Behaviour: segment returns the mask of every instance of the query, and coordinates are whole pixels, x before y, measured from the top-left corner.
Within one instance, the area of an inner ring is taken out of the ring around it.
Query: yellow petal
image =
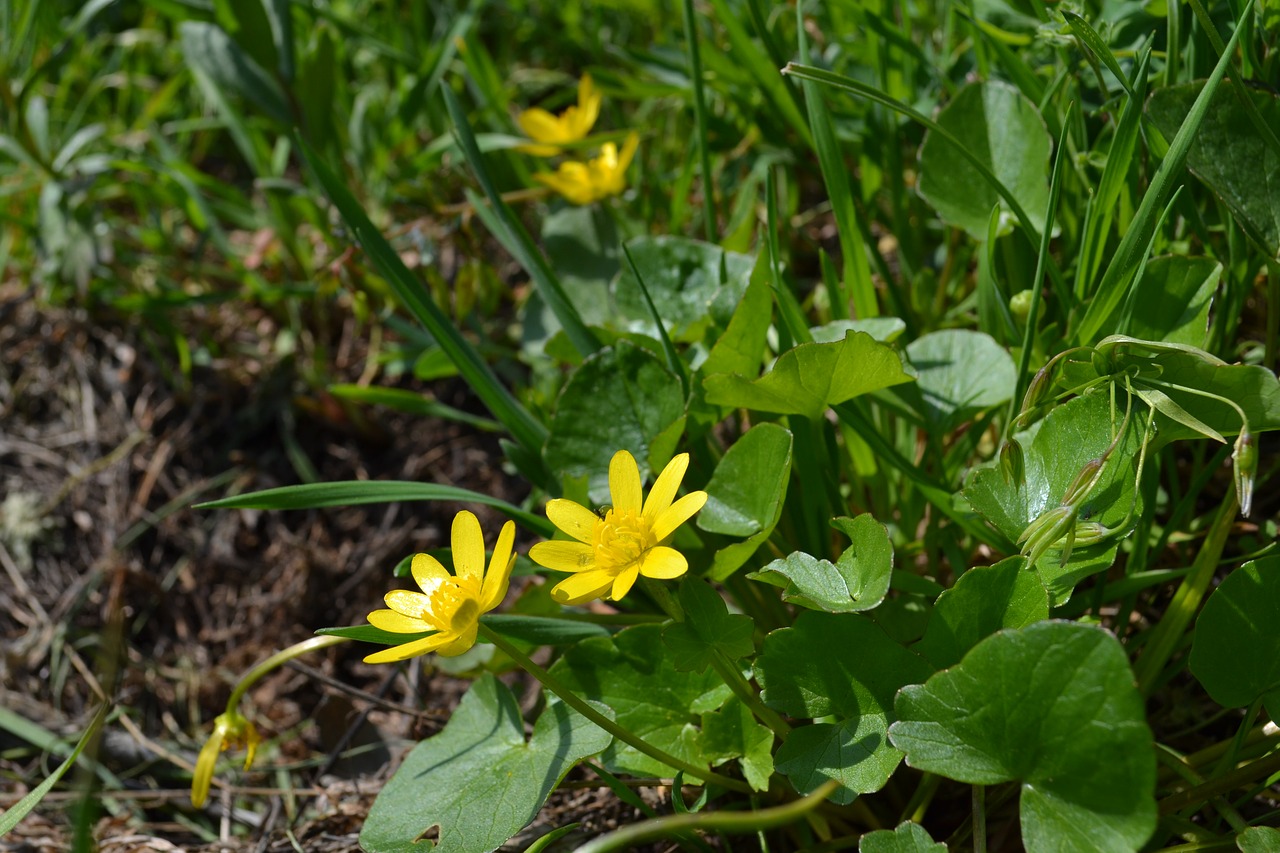
[[[572,162],[561,164],[556,173],[536,173],[534,179],[550,187],[574,204],[583,205],[589,204],[598,199],[592,184],[587,167],[581,163]]]
[[[379,629],[395,633],[420,633],[424,631],[436,630],[436,626],[427,623],[420,619],[408,616],[392,610],[377,610],[368,614],[368,620],[370,624]]]
[[[684,574],[688,568],[687,560],[678,550],[665,546],[657,546],[645,552],[641,557],[639,563],[639,572],[642,576],[658,579],[670,579],[678,577]]]
[[[422,593],[408,590],[392,590],[384,595],[384,601],[390,609],[409,618],[421,620],[425,614],[430,613],[430,598]]]
[[[565,141],[562,127],[560,121],[546,110],[535,107],[524,111],[517,115],[516,122],[526,135],[539,142],[558,142]]]
[[[594,549],[585,543],[554,540],[535,544],[530,548],[529,557],[537,564],[556,571],[569,572],[578,572],[595,569],[595,560]]]
[[[551,594],[554,600],[565,605],[575,605],[603,597],[613,585],[613,577],[607,571],[599,570],[578,573],[562,581],[553,588]]]
[[[609,470],[609,483],[613,508],[617,511],[639,514],[642,510],[642,485],[638,466],[633,456],[627,450],[619,450],[612,458]]]
[[[487,612],[498,606],[505,596],[508,588],[510,574],[515,561],[515,556],[512,552],[513,548],[515,527],[513,521],[507,521],[501,530],[492,554],[487,572],[485,574],[481,591],[480,604],[481,612]]]
[[[437,654],[443,657],[453,657],[463,654],[474,646],[478,630],[476,624],[473,622],[469,630],[460,634],[452,641],[435,650]]]
[[[700,510],[707,500],[707,493],[703,491],[696,491],[688,494],[678,500],[656,517],[652,523],[652,532],[655,539],[661,542],[674,533],[677,528]]]
[[[643,516],[651,523],[672,504],[689,464],[689,453],[682,453],[670,460],[656,480],[644,503]]]
[[[439,584],[450,576],[448,572],[438,560],[430,555],[424,553],[414,554],[411,566],[411,572],[415,580],[424,593],[430,594]]]
[[[442,632],[422,639],[392,647],[370,654],[363,659],[365,663],[383,663],[401,661],[413,657],[429,653],[456,640],[456,635]]]
[[[625,569],[614,579],[609,597],[615,601],[622,599],[634,584],[639,574],[639,564],[633,563]]]
[[[638,148],[639,136],[636,132],[632,131],[627,137],[624,143],[622,151],[617,160],[617,170],[619,174],[624,176]]]
[[[220,726],[215,726],[215,730],[203,746],[198,757],[192,779],[191,798],[192,805],[197,808],[201,808],[207,799],[218,756],[222,749],[224,737],[224,729]]]
[[[482,530],[477,517],[470,512],[464,510],[456,514],[452,527],[451,536],[454,572],[458,578],[470,578],[478,582],[483,578],[485,559],[485,550]]]
[[[593,544],[596,526],[602,521],[595,513],[571,500],[563,499],[554,499],[548,502],[546,509],[547,518],[558,528],[580,542]]]

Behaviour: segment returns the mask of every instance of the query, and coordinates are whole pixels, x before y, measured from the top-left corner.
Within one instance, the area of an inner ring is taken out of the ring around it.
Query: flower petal
[[[627,450],[619,450],[612,458],[609,470],[609,481],[612,504],[614,509],[621,512],[642,513],[642,484],[637,463],[632,455]]]
[[[207,799],[218,756],[222,749],[225,733],[221,727],[215,726],[215,730],[209,739],[204,744],[197,759],[192,779],[191,800],[194,807],[202,808]]]
[[[540,142],[557,142],[566,141],[561,121],[543,108],[534,107],[517,114],[516,121],[519,127],[531,138]]]
[[[659,515],[669,507],[674,499],[688,467],[690,458],[688,453],[682,453],[671,459],[655,481],[644,503],[643,516],[652,523]]]
[[[657,546],[645,552],[641,557],[639,563],[639,572],[642,576],[658,579],[670,579],[678,577],[684,574],[688,568],[687,560],[678,550],[665,546]]]
[[[546,509],[547,518],[561,530],[580,542],[592,545],[597,525],[601,522],[600,517],[590,510],[573,501],[565,499],[553,499],[548,502]]]
[[[639,141],[639,135],[633,130],[625,140],[621,154],[619,155],[616,167],[621,180],[625,178],[625,173],[629,166],[637,150]]]
[[[493,551],[488,568],[485,574],[481,590],[480,605],[481,612],[487,612],[498,606],[506,595],[511,571],[515,562],[515,556],[512,552],[513,548],[515,527],[513,521],[507,521],[501,530]]]
[[[421,620],[425,614],[430,613],[431,607],[431,599],[425,594],[409,590],[393,590],[385,594],[384,601],[390,609],[407,617]]]
[[[485,553],[483,534],[477,516],[466,510],[457,513],[452,525],[451,538],[454,569],[455,575],[460,578],[470,578],[480,583],[484,573]]]
[[[578,108],[572,117],[572,131],[574,139],[579,139],[585,136],[591,129],[598,117],[602,99],[602,95],[595,87],[592,79],[589,74],[584,74],[579,82],[578,93]]]
[[[541,172],[534,175],[534,179],[548,186],[563,196],[573,204],[586,205],[595,201],[598,197],[587,166],[580,163],[571,162],[561,164],[558,170],[554,173]]]
[[[661,542],[674,533],[677,528],[700,510],[706,502],[708,495],[703,491],[696,491],[688,494],[678,500],[662,512],[653,520],[651,528],[655,540]]]
[[[535,544],[530,548],[529,556],[535,563],[555,571],[570,572],[579,572],[596,568],[593,547],[584,543],[559,540],[552,540]]]
[[[624,597],[634,584],[639,574],[640,567],[639,563],[633,563],[625,569],[614,579],[609,596],[611,600],[618,601]]]
[[[367,663],[383,663],[401,661],[413,657],[429,653],[456,640],[455,634],[441,632],[422,639],[395,646],[371,654],[362,659]]]
[[[437,588],[439,584],[450,577],[449,573],[437,559],[429,554],[421,553],[414,555],[411,565],[411,572],[415,580],[424,593],[430,594]]]
[[[370,624],[379,629],[395,633],[419,633],[426,631],[437,630],[435,625],[431,625],[420,619],[405,615],[393,610],[378,610],[369,613],[367,618]]]
[[[442,646],[436,650],[437,654],[443,657],[453,657],[463,654],[474,646],[478,630],[474,621],[469,630],[457,635],[453,641]]]
[[[611,574],[603,570],[577,573],[560,582],[552,589],[551,594],[554,600],[565,605],[575,605],[603,597],[610,589],[614,580]]]

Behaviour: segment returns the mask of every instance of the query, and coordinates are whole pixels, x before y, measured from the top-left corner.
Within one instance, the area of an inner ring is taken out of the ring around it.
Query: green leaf
[[[1280,830],[1268,827],[1255,826],[1250,827],[1239,833],[1236,838],[1237,848],[1244,853],[1280,853]]]
[[[1247,563],[1231,573],[1208,598],[1197,620],[1189,664],[1192,672],[1215,702],[1227,708],[1243,707],[1262,697],[1272,718],[1280,717],[1280,607],[1280,557],[1272,556]]]
[[[1049,197],[1048,183],[1052,137],[1032,102],[1007,83],[993,81],[968,85],[937,116],[937,124],[946,130],[993,173],[1026,211],[1038,233],[1042,228]],[[948,223],[964,229],[976,240],[986,240],[991,209],[1002,201],[990,184],[949,139],[930,131],[921,145],[919,191]]]
[[[970,505],[1010,540],[1015,542],[1030,523],[1044,511],[1057,507],[1085,464],[1102,456],[1112,439],[1112,413],[1106,393],[1077,397],[1053,409],[1033,430],[1016,436],[1024,449],[1025,484],[1009,481],[997,462],[975,469],[965,482],[964,495]],[[1124,521],[1133,506],[1135,517],[1141,510],[1142,495],[1134,489],[1135,467],[1143,428],[1137,413],[1081,510],[1081,518],[1113,527]],[[1052,607],[1066,603],[1077,581],[1111,566],[1118,543],[1114,537],[1090,546],[1077,545],[1065,566],[1061,565],[1060,552],[1052,549],[1036,563],[1036,570],[1050,594]],[[1118,402],[1114,428],[1118,428],[1123,418],[1123,402]]]
[[[706,487],[708,498],[697,519],[697,526],[704,531],[734,536],[745,537],[772,530],[780,515],[791,464],[792,435],[788,430],[776,424],[762,423],[752,428],[726,451]]]
[[[889,729],[893,744],[906,752],[909,765],[965,783],[988,785],[1020,780],[1022,839],[1029,853],[1044,851],[1135,851],[1150,837],[1156,825],[1155,764],[1152,736],[1125,652],[1115,637],[1101,628],[1066,622],[1042,622],[1017,630],[1004,630],[982,641],[959,664],[899,693],[895,708],[899,719]]]
[[[490,675],[483,676],[472,686],[442,732],[419,743],[377,796],[359,837],[362,848],[372,853],[415,853],[433,848],[417,840],[436,826],[439,840],[434,848],[442,853],[483,853],[496,849],[528,824],[536,815],[548,795],[575,763],[606,748],[612,737],[559,702],[551,702],[536,723],[530,740],[526,742],[519,707],[510,690]]]
[[[1222,273],[1222,265],[1211,258],[1168,255],[1154,258],[1148,263],[1132,298],[1132,314],[1128,326],[1129,334],[1138,338],[1204,347],[1207,337],[1210,306]]]
[[[97,737],[110,709],[111,705],[103,704],[93,718],[78,742],[60,765],[56,768],[40,783],[0,815],[0,837],[4,836],[18,825],[40,802],[52,789],[66,772],[77,760],[87,745]]]
[[[901,686],[924,681],[933,672],[926,661],[894,642],[873,622],[863,616],[803,612],[793,626],[770,633],[756,662],[755,673],[763,687],[762,698],[767,705],[792,717],[809,719],[832,716],[835,720],[794,729],[774,759],[801,792],[811,791],[828,778],[838,779],[844,786],[833,795],[835,802],[850,803],[856,794],[880,789],[900,760],[902,754],[884,738],[887,725],[893,721],[893,696]]]
[[[689,342],[701,339],[709,327],[721,329],[728,325],[747,288],[755,260],[748,256],[726,251],[712,244],[675,236],[644,236],[627,241],[627,248],[660,315],[666,323],[673,340]],[[658,336],[635,275],[628,265],[624,266],[612,285],[618,313],[628,329]]]
[[[713,670],[703,674],[675,671],[673,660],[661,638],[662,625],[643,625],[625,629],[611,638],[588,639],[572,647],[551,667],[551,673],[580,695],[604,703],[614,710],[617,723],[660,749],[692,763],[709,764],[713,757],[707,754],[697,716],[718,709],[733,694]],[[672,776],[673,770],[627,745],[616,742],[605,751],[602,761],[609,770],[642,776]]]
[[[550,645],[555,646],[568,645],[593,637],[607,637],[611,633],[605,626],[592,622],[554,617],[517,614],[486,613],[480,617],[482,624],[507,637],[536,645]]]
[[[544,456],[548,465],[562,477],[588,477],[590,499],[596,503],[609,503],[608,470],[610,460],[619,449],[628,449],[636,459],[643,479],[651,475],[651,452],[658,456],[669,455],[683,428],[684,400],[680,382],[656,356],[624,340],[587,358],[567,382],[559,398]]]
[[[685,621],[670,624],[663,631],[663,640],[670,652],[674,668],[681,672],[693,671],[704,672],[710,666],[717,651],[732,661],[752,655],[755,650],[753,639],[754,623],[749,616],[728,613],[728,607],[718,592],[708,584],[696,578],[689,577],[682,582],[679,592],[679,601],[684,611]]]
[[[408,481],[348,481],[280,487],[237,495],[194,505],[196,509],[239,509],[291,510],[405,501],[446,501],[479,503],[497,508],[532,531],[550,537],[556,529],[545,518],[531,514],[497,498],[458,487]]]
[[[738,374],[709,376],[704,381],[707,401],[719,405],[785,414],[800,414],[817,421],[828,407],[873,391],[913,380],[895,351],[865,333],[850,332],[838,343],[803,343],[782,354],[771,371],[759,379],[751,380]]]
[[[946,845],[940,842],[934,842],[927,830],[915,823],[903,822],[894,830],[877,830],[864,834],[859,841],[859,853],[946,853]]]
[[[969,650],[981,640],[1003,628],[1017,628],[1047,619],[1049,612],[1049,596],[1035,573],[1026,570],[1024,557],[1010,557],[992,566],[973,568],[965,572],[953,586],[938,597],[923,638],[912,648],[940,670],[958,663]]]
[[[732,698],[720,710],[704,714],[702,720],[705,748],[715,766],[737,757],[747,782],[757,791],[767,790],[774,768],[772,749],[774,735],[768,728],[758,723],[750,710],[738,698]]]
[[[886,528],[867,513],[854,518],[834,518],[831,524],[846,534],[853,541],[834,564],[802,552],[794,552],[787,557],[773,561],[760,570],[746,576],[784,588],[783,599],[807,608],[835,613],[844,613],[868,610],[878,606],[888,592],[893,563],[893,551]]]
[[[179,26],[183,56],[188,64],[224,92],[237,94],[256,106],[262,113],[284,126],[290,126],[293,121],[284,92],[272,77],[251,56],[241,49],[221,27],[211,23],[196,21],[183,21]]]
[[[911,342],[906,349],[907,359],[916,372],[916,384],[899,387],[895,392],[909,402],[932,426],[944,431],[953,430],[974,414],[1007,402],[1015,385],[1016,371],[1014,363],[1008,352],[986,333],[961,329],[951,329],[929,333]]]
[[[351,640],[389,646],[399,645],[421,639],[436,633],[435,631],[426,631],[414,633],[395,633],[366,624],[364,625],[332,627],[318,629],[314,632],[318,635],[344,637]]]
[[[773,301],[767,278],[763,271],[768,263],[763,253],[756,263],[749,283],[724,332],[716,342],[706,360],[699,369],[700,375],[707,376],[719,373],[751,375],[758,373],[762,364],[762,355],[766,350],[766,337],[771,323]]]
[[[1280,154],[1259,132],[1250,118],[1237,91],[1221,88],[1213,93],[1209,108],[1191,143],[1186,162],[1189,169],[1228,205],[1246,231],[1273,257],[1280,255],[1280,201],[1274,189],[1280,182]],[[1195,82],[1157,90],[1147,104],[1148,115],[1166,137],[1171,139],[1189,113],[1205,83]],[[1263,121],[1276,133],[1280,133],[1280,98],[1270,92],[1248,89],[1248,94]]]

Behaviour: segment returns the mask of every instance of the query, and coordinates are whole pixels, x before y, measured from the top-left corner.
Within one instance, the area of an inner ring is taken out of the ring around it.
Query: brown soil
[[[520,502],[528,487],[502,473],[497,439],[456,423],[344,406],[303,380],[298,358],[272,355],[278,327],[267,313],[212,308],[181,318],[194,341],[215,341],[227,357],[178,375],[161,333],[99,316],[39,306],[23,287],[0,286],[0,635],[0,706],[73,744],[105,696],[121,711],[93,748],[102,767],[125,788],[91,796],[93,840],[102,851],[357,851],[356,836],[376,792],[411,742],[439,731],[467,685],[419,658],[402,667],[367,666],[356,643],[323,650],[260,681],[242,705],[267,739],[251,771],[221,771],[205,809],[195,811],[188,801],[189,770],[236,678],[253,664],[325,626],[358,624],[393,585],[392,568],[410,552],[444,546],[455,505],[419,503],[291,512],[192,509],[201,500],[300,482],[292,456],[304,455],[322,480],[405,479],[461,486]],[[75,772],[4,840],[7,851],[70,850],[72,819],[92,778]],[[598,787],[559,791],[517,849],[548,829],[579,819],[588,835],[634,820],[639,814]],[[43,780],[60,760],[0,726],[0,808],[6,808]],[[355,382],[363,366],[364,347],[351,325],[334,329],[336,363],[323,366],[329,378]],[[413,384],[400,385],[434,393],[445,403],[479,413],[481,409],[462,383]],[[469,505],[489,531],[500,523],[492,509]]]

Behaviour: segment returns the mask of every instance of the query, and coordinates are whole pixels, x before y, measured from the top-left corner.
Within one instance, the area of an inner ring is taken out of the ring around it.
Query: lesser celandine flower
[[[684,556],[666,544],[679,526],[700,510],[708,498],[704,491],[696,491],[674,500],[689,463],[689,454],[681,454],[672,459],[657,478],[646,500],[642,494],[642,483],[637,463],[630,453],[622,449],[611,458],[608,480],[613,506],[597,514],[569,499],[552,499],[546,507],[547,517],[575,541],[552,540],[534,545],[528,554],[535,562],[554,571],[573,573],[551,590],[554,599],[563,604],[578,604],[597,598],[622,599],[640,576],[661,579],[672,579],[686,573],[688,565]]]
[[[582,139],[589,133],[599,114],[601,96],[595,88],[589,75],[584,74],[579,83],[577,105],[568,107],[557,116],[537,107],[523,111],[516,118],[517,124],[531,138],[543,145],[520,145],[520,150],[538,156],[550,157],[560,152],[560,145]]]
[[[432,652],[445,656],[457,656],[471,648],[475,642],[480,615],[497,607],[505,596],[515,558],[513,553],[514,523],[509,520],[502,528],[486,571],[484,539],[478,519],[471,512],[461,511],[454,518],[451,535],[454,574],[450,574],[439,561],[427,554],[416,554],[411,565],[412,575],[422,591],[396,590],[387,593],[384,599],[389,609],[371,612],[367,618],[372,626],[395,633],[416,634],[433,630],[431,635],[382,650],[363,658],[368,663],[393,662]]]
[[[247,750],[244,769],[248,770],[252,763],[260,738],[254,725],[234,709],[216,717],[213,732],[202,748],[197,760],[192,782],[191,801],[196,808],[202,807],[207,799],[218,755],[225,750],[243,748]]]
[[[602,146],[600,156],[586,163],[576,162],[563,162],[554,173],[543,172],[534,175],[535,179],[553,189],[575,205],[586,205],[622,193],[625,188],[625,174],[638,146],[639,138],[635,132],[630,132],[620,153],[613,142],[606,143]]]

